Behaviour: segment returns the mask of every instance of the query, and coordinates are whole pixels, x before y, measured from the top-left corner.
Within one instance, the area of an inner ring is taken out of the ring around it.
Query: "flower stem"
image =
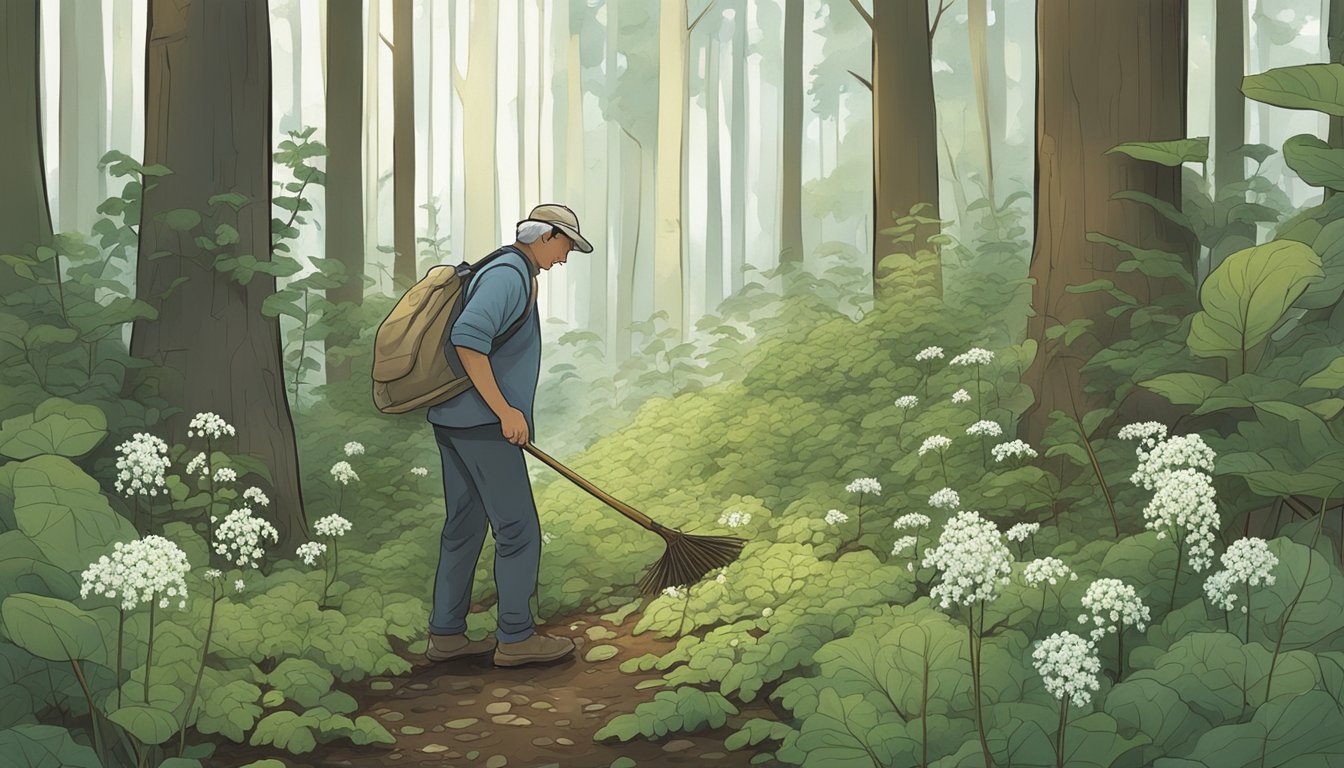
[[[1322,499],[1322,506],[1318,521],[1318,525],[1309,548],[1306,567],[1301,584],[1293,600],[1289,605],[1280,623],[1279,637],[1276,642],[1267,678],[1265,701],[1269,701],[1272,688],[1272,683],[1277,661],[1291,616],[1305,589],[1310,575],[1313,559],[1311,555],[1318,540],[1322,529],[1329,495],[1333,495],[1333,491]]]
[[[123,670],[123,649],[125,609],[119,607],[118,634],[117,639],[116,662],[116,669],[117,703],[119,709],[122,705],[122,683],[121,678]]]
[[[212,582],[212,603],[197,676],[195,680],[183,715],[179,733],[179,745],[178,756],[180,757],[184,749],[185,730],[200,687],[210,645],[216,613],[217,604],[222,595],[215,595],[215,588]]]
[[[1064,758],[1065,736],[1067,721],[1067,710],[1069,697],[1066,693],[1061,702],[1061,711],[1059,723],[1059,730],[1057,738],[1057,757],[1056,768],[1064,768]]]
[[[981,648],[975,626],[975,617],[974,602],[969,606],[968,633],[970,648],[977,728],[986,768],[992,768],[993,764],[987,743],[984,726],[981,697],[981,675],[980,664]],[[983,624],[984,605],[981,609],[981,620]]]
[[[96,753],[101,756],[104,751],[101,728],[99,724],[100,713],[93,701],[90,689],[77,659],[69,658],[70,663],[86,699],[92,725]]]
[[[1173,536],[1177,541],[1178,553],[1173,580],[1173,585],[1169,603],[1169,613],[1173,611],[1176,591],[1183,558],[1183,542],[1174,533]]]
[[[149,627],[148,644],[144,682],[144,700],[145,704],[149,704],[150,676],[152,665],[152,655],[154,639],[154,635],[155,609],[156,605],[151,599],[149,617],[150,623]]]
[[[1117,632],[1118,652],[1117,683],[1123,678],[1125,659],[1123,640],[1124,626],[1123,621],[1118,623]]]

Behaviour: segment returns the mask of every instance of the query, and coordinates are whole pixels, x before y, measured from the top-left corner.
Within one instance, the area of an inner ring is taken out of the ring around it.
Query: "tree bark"
[[[654,312],[666,312],[670,326],[680,335],[685,333],[684,300],[684,274],[682,188],[684,129],[687,95],[687,61],[688,23],[687,0],[660,0],[659,31],[659,65],[657,135],[655,185],[655,240],[653,274]]]
[[[1024,378],[1035,390],[1036,400],[1021,422],[1019,437],[1037,445],[1056,409],[1077,417],[1112,400],[1114,393],[1086,394],[1080,368],[1099,347],[1128,336],[1128,325],[1105,314],[1110,305],[1095,293],[1069,294],[1066,287],[1104,278],[1148,303],[1160,295],[1185,290],[1177,281],[1146,280],[1139,272],[1118,272],[1113,268],[1127,257],[1108,245],[1087,241],[1091,231],[1141,246],[1188,254],[1191,248],[1177,228],[1142,203],[1111,199],[1117,191],[1134,190],[1180,207],[1180,170],[1105,152],[1122,142],[1175,140],[1185,135],[1187,43],[1186,0],[1042,0],[1038,12],[1036,196],[1035,244],[1031,262],[1033,312],[1027,334],[1038,343],[1038,352]],[[1081,319],[1092,321],[1090,331],[1065,348],[1060,339],[1046,340],[1047,328]],[[1146,400],[1142,389],[1125,402],[1144,405],[1144,420],[1169,417],[1162,398]]]
[[[468,70],[464,78],[454,70],[454,84],[463,105],[462,113],[465,192],[466,247],[462,256],[465,261],[476,261],[499,247],[498,185],[496,175],[496,116],[498,15],[496,4],[490,0],[472,0],[470,8]]]
[[[781,263],[790,262],[801,265],[804,260],[801,196],[802,188],[802,142],[804,112],[803,43],[804,8],[802,0],[786,0],[785,5],[783,52],[783,95],[781,204],[780,215],[781,243],[779,258]]]
[[[415,231],[415,126],[412,5],[408,0],[393,3],[393,74],[394,128],[393,134],[394,234],[395,259],[393,273],[402,290],[414,284],[418,277]]]
[[[908,215],[915,206],[924,205],[918,215],[936,220],[939,215],[939,191],[936,117],[933,91],[928,8],[925,0],[892,0],[875,4],[871,24],[873,30],[872,59],[874,188],[875,192],[873,268],[876,300],[892,300],[882,281],[898,269],[892,261],[882,261],[890,254],[905,253],[915,260],[915,268],[929,274],[934,295],[942,296],[942,273],[936,245],[930,245],[928,240],[942,231],[938,223],[923,224],[915,229],[913,242],[898,242],[896,236],[882,233],[895,225],[895,220]]]
[[[749,3],[744,0],[734,13],[733,48],[732,112],[730,185],[731,193],[730,214],[731,240],[729,257],[730,261],[728,295],[736,294],[743,286],[746,246],[747,160],[746,139],[748,132],[747,58],[749,54],[746,20],[745,16]]]
[[[980,124],[985,167],[985,194],[992,208],[997,208],[994,179],[993,132],[991,118],[989,82],[988,0],[968,0],[968,29],[973,78]],[[998,67],[1004,65],[1000,60]]]
[[[723,265],[724,261],[723,227],[722,170],[720,98],[722,91],[720,81],[721,76],[720,65],[722,44],[717,38],[708,42],[708,57],[705,88],[707,137],[706,160],[708,187],[707,196],[706,247],[705,259],[706,267],[705,293],[707,310],[714,312],[724,297]]]
[[[35,246],[52,244],[52,225],[47,194],[40,115],[40,13],[38,0],[0,0],[0,98],[0,149],[0,166],[7,170],[5,182],[0,184],[0,253],[31,253]],[[0,264],[0,277],[11,271],[10,266]]]
[[[1328,4],[1327,34],[1329,62],[1344,63],[1344,0],[1327,0]],[[1331,147],[1344,148],[1344,118],[1336,117],[1331,117],[1329,121],[1328,143]],[[1328,195],[1330,190],[1326,189]]]
[[[106,146],[106,90],[104,84],[102,17],[102,3],[78,3],[74,0],[62,0],[60,8],[60,55],[61,59],[59,109],[60,152],[58,217],[60,230],[90,234],[97,215],[96,208],[107,196],[106,174],[96,167]]]
[[[366,254],[376,254],[381,244],[379,220],[382,166],[380,154],[381,102],[381,90],[379,73],[382,45],[380,23],[380,0],[367,0],[366,11],[364,55],[366,55],[364,95],[364,195],[365,239],[364,250]],[[379,284],[383,277],[379,274]]]
[[[138,155],[141,148],[134,147],[132,134],[134,117],[132,74],[132,41],[134,17],[133,7],[130,0],[113,0],[109,24],[111,28],[112,56],[111,88],[109,93],[110,115],[109,146],[132,156]]]
[[[291,98],[289,110],[281,121],[281,131],[298,131],[304,127],[302,112],[303,73],[302,62],[302,38],[301,27],[302,7],[299,0],[290,0],[285,9],[285,17],[290,37],[291,57]]]
[[[270,473],[269,489],[282,549],[290,551],[307,537],[293,426],[285,394],[278,319],[261,314],[262,301],[276,290],[275,278],[260,271],[245,285],[212,266],[214,253],[251,256],[269,262],[271,251],[271,68],[269,18],[264,0],[236,0],[226,3],[154,0],[149,8],[146,77],[145,163],[162,164],[172,170],[143,193],[136,294],[157,309],[157,318],[134,323],[130,353],[152,363],[127,379],[127,395],[153,390],[180,411],[164,420],[165,441],[186,443],[188,422],[197,412],[213,411],[238,429],[227,450],[256,457]],[[213,253],[198,245],[196,233],[214,233],[221,224],[237,229],[237,242]],[[171,228],[162,215],[180,208],[199,213],[201,224],[184,232]],[[218,193],[235,193],[249,200],[239,209],[209,200]],[[169,290],[179,277],[187,280]]]
[[[1221,198],[1229,187],[1245,182],[1245,155],[1239,151],[1245,143],[1245,98],[1241,88],[1245,67],[1245,45],[1246,23],[1243,4],[1239,1],[1215,3],[1212,9],[1215,17],[1214,64],[1214,156],[1213,160],[1215,199]],[[1216,268],[1226,256],[1255,243],[1255,225],[1245,222],[1230,224],[1223,237],[1210,253],[1209,270]]]
[[[326,220],[325,257],[342,263],[348,279],[343,286],[327,290],[327,299],[335,304],[345,302],[362,303],[365,266],[363,200],[362,116],[363,112],[362,73],[364,44],[361,0],[328,0],[326,124],[327,147],[325,216]],[[350,361],[335,353],[335,348],[351,344],[355,340],[338,328],[324,339],[327,383],[346,380],[352,374]]]

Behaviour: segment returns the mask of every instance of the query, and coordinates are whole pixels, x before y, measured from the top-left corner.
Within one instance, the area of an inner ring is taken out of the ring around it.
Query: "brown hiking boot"
[[[572,639],[565,637],[558,637],[535,632],[523,640],[515,642],[501,642],[497,644],[494,654],[494,663],[499,666],[517,666],[530,663],[552,661],[563,657],[573,652],[576,646]]]

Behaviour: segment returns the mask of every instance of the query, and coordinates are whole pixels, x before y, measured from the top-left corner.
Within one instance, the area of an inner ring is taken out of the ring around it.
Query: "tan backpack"
[[[402,296],[379,327],[374,340],[372,377],[374,405],[383,413],[398,414],[443,402],[471,388],[472,383],[456,356],[444,349],[449,332],[470,296],[463,298],[462,289],[485,266],[509,251],[519,253],[515,248],[505,246],[477,262],[435,266]],[[521,316],[493,342],[496,349],[517,332],[526,318],[533,299],[529,276],[523,275],[529,287],[529,300]]]

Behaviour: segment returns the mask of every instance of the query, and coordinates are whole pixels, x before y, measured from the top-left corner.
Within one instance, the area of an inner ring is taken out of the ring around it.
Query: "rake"
[[[656,594],[671,586],[687,586],[697,582],[714,569],[725,567],[736,560],[746,543],[745,539],[729,536],[693,535],[661,525],[645,514],[614,498],[536,447],[530,441],[522,447],[528,452],[596,498],[620,512],[646,529],[662,536],[667,548],[663,555],[640,580],[639,587],[644,595]]]

